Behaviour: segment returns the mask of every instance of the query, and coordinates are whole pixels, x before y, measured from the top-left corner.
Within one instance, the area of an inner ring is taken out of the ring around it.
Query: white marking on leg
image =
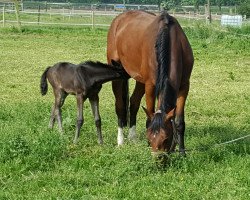
[[[123,145],[124,141],[123,129],[120,127],[118,127],[118,133],[117,140],[118,146]]]
[[[130,141],[136,141],[137,137],[136,132],[136,126],[135,125],[133,126],[129,129],[129,133],[128,138]]]

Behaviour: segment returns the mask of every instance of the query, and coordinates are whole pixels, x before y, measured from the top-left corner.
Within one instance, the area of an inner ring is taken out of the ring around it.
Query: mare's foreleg
[[[184,112],[185,102],[188,94],[189,88],[189,84],[184,87],[186,88],[181,88],[181,90],[179,92],[177,100],[175,118],[175,124],[178,137],[179,143],[179,150],[180,154],[184,155],[184,156],[186,155],[185,150],[184,138],[185,128],[185,123]]]
[[[146,83],[145,86],[145,90],[146,100],[147,112],[146,111],[147,116],[146,127],[147,129],[149,124],[150,123],[152,118],[153,118],[155,110],[155,98],[156,100],[155,93],[155,86],[151,83]]]
[[[76,144],[80,135],[80,130],[84,122],[83,113],[83,103],[85,99],[84,99],[82,94],[76,94],[77,106],[77,120],[76,129],[75,136],[73,142]]]
[[[115,96],[115,108],[118,119],[118,133],[117,140],[118,146],[123,144],[124,143],[124,139],[123,128],[124,127],[127,125],[127,118],[128,100],[128,80],[114,80],[116,81],[112,81],[112,89]]]
[[[101,129],[101,118],[99,112],[99,98],[97,93],[96,95],[90,98],[89,98],[91,105],[93,115],[95,120],[95,124],[97,129],[98,142],[99,144],[103,144],[103,139]]]
[[[128,139],[131,140],[136,140],[137,137],[136,132],[136,120],[137,112],[138,112],[141,100],[145,92],[145,85],[139,82],[136,82],[136,85],[133,93],[130,99],[130,123]]]

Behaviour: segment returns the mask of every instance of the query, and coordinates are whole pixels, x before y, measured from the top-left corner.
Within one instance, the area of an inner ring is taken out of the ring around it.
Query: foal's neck
[[[98,84],[102,84],[115,79],[121,78],[122,74],[122,71],[108,66],[84,66],[85,69],[84,72],[87,73],[89,81],[90,81],[91,85]]]

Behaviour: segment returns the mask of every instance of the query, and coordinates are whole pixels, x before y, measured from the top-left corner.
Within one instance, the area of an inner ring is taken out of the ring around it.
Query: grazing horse
[[[41,82],[40,86],[42,95],[46,95],[48,88],[47,78],[50,83],[53,89],[54,94],[55,98],[55,102],[51,112],[51,116],[49,124],[49,128],[53,128],[54,123],[56,118],[57,118],[59,129],[62,133],[62,122],[61,109],[68,94],[72,94],[76,95],[77,105],[77,123],[75,136],[74,143],[76,143],[79,137],[80,133],[80,129],[83,124],[84,119],[83,116],[83,105],[84,101],[88,98],[91,104],[92,111],[94,116],[97,130],[98,140],[99,144],[103,144],[103,140],[101,130],[101,120],[99,112],[99,99],[98,94],[102,87],[102,84],[111,80],[124,78],[127,79],[128,75],[125,70],[116,66],[112,66],[97,62],[88,61],[88,62],[83,63],[76,65],[66,62],[57,63],[52,67],[48,67],[44,72],[41,77]]]
[[[136,127],[136,117],[139,107],[141,99],[145,92],[146,98],[146,106],[145,110],[147,117],[147,137],[153,153],[158,154],[174,151],[177,142],[179,145],[179,152],[185,155],[184,138],[185,123],[184,118],[184,108],[186,99],[189,91],[190,79],[194,61],[192,50],[187,38],[181,27],[176,19],[165,12],[163,12],[159,15],[143,11],[129,11],[119,15],[114,19],[108,32],[107,45],[107,59],[109,64],[113,60],[121,64],[130,76],[137,81],[132,95],[130,99],[130,125],[128,139],[136,138],[135,125]],[[117,80],[112,82],[112,87],[116,100],[116,113],[118,117],[118,146],[124,142],[123,127],[127,125],[128,91],[128,80]],[[155,107],[156,99],[159,101]],[[179,137],[174,141],[175,136]]]

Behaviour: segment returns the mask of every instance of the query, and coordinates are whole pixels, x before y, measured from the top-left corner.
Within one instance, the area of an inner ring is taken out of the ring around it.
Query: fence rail
[[[63,9],[57,9],[41,10],[39,7],[38,10],[31,9],[21,10],[20,12],[21,20],[21,24],[30,24],[43,25],[78,26],[89,26],[93,28],[98,27],[106,27],[110,26],[111,22],[117,15],[122,13],[117,11],[106,11],[88,10],[90,11],[85,10]],[[12,24],[17,23],[15,16],[15,10],[6,9],[4,7],[0,11],[0,15],[2,15],[2,19],[0,22],[3,27],[9,25],[7,24]],[[206,14],[201,14],[190,12],[184,12],[180,13],[174,12],[170,14],[178,18],[183,18],[193,20],[206,20]],[[211,16],[213,20],[221,20],[221,15],[216,14]]]
[[[114,12],[94,11],[95,10],[89,11],[84,11],[68,9],[58,9],[54,10],[50,9],[49,11],[42,11],[38,9],[38,11],[32,10],[19,11],[21,18],[21,24],[27,24],[50,25],[54,25],[77,26],[91,26],[92,28],[97,27],[108,27],[113,19],[122,12],[118,12],[112,11]],[[9,24],[17,23],[15,16],[15,10],[4,9],[0,11],[2,15],[2,19],[0,22],[5,26]]]

